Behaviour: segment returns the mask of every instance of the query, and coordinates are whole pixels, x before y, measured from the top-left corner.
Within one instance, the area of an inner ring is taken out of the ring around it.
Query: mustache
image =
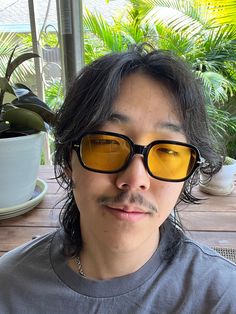
[[[147,208],[153,212],[158,212],[157,207],[143,197],[141,194],[137,193],[132,193],[125,191],[120,192],[120,193],[113,197],[103,196],[99,197],[97,200],[100,205],[105,205],[114,204],[118,203],[127,202],[131,204],[135,204],[140,206],[143,207]]]

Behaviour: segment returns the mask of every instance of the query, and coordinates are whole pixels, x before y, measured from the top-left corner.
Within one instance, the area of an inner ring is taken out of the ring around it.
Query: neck
[[[96,242],[96,247],[93,245],[84,245],[80,253],[79,258],[81,263],[82,269],[86,277],[92,279],[104,280],[122,276],[132,273],[136,271],[142,267],[151,257],[157,248],[159,241],[159,234],[155,234],[155,238],[147,240],[140,246],[128,251],[117,250],[105,247],[105,248],[97,243]],[[78,265],[74,259],[70,263],[72,268],[78,272]]]

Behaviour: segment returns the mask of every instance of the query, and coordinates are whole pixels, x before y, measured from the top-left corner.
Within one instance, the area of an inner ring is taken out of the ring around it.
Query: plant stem
[[[1,91],[0,94],[0,118],[1,116],[3,105],[3,100],[5,92],[3,91]]]

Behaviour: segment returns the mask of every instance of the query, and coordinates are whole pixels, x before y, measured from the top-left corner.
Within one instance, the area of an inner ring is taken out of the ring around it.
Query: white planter
[[[234,183],[236,171],[236,160],[234,160],[234,163],[229,165],[223,165],[220,171],[214,175],[210,181],[209,180],[208,176],[203,174],[200,174],[200,180],[199,189],[204,192],[209,194],[216,195],[227,195],[231,193],[234,189]]]
[[[8,138],[0,139],[0,208],[4,208],[21,204],[29,200],[32,196],[34,191],[39,168],[44,137],[44,131],[31,135]]]

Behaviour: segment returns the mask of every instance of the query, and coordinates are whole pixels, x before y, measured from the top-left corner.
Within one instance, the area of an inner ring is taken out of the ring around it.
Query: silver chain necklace
[[[78,270],[81,276],[86,277],[86,276],[83,270],[81,262],[79,256],[77,256],[76,255],[75,260],[78,267]]]

